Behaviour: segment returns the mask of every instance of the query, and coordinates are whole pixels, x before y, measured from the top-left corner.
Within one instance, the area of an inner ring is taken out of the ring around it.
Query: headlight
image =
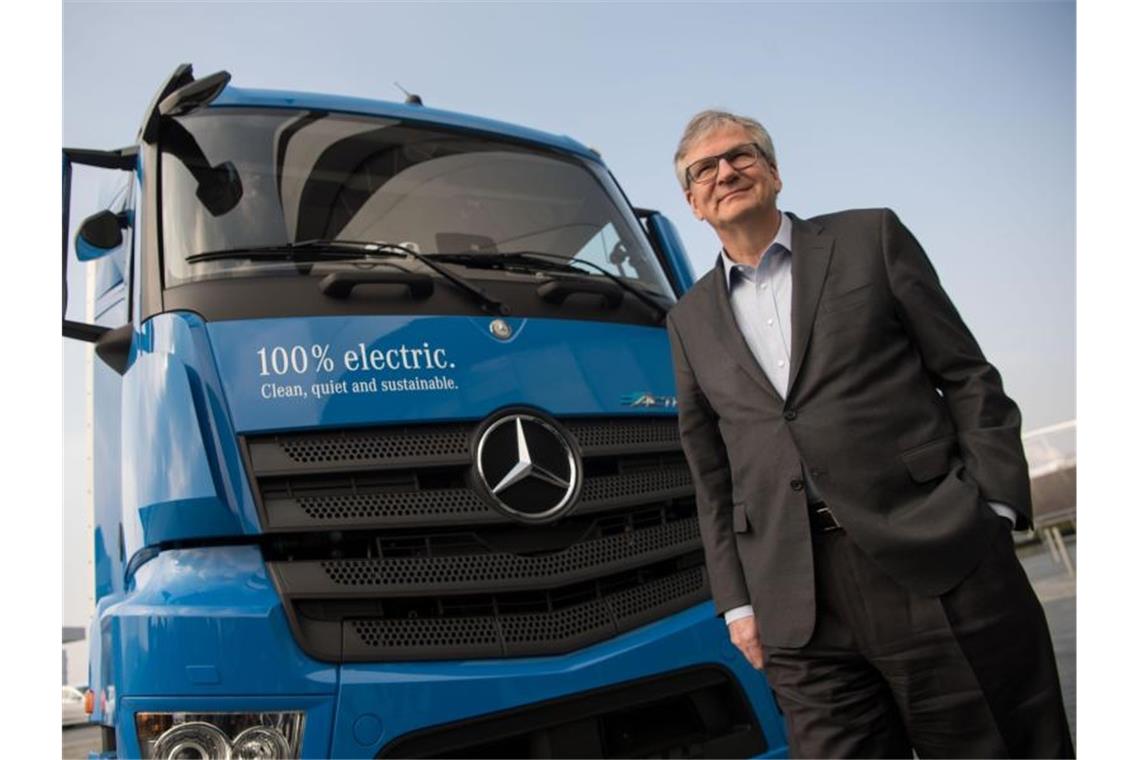
[[[225,713],[136,713],[136,727],[143,758],[158,760],[281,760],[298,757],[304,725],[304,712]]]
[[[265,726],[254,726],[243,731],[235,738],[234,743],[233,757],[242,760],[257,760],[295,757],[296,755],[284,733],[276,728]]]
[[[153,758],[190,759],[218,758],[228,760],[231,756],[231,749],[226,735],[215,726],[205,722],[187,722],[173,727],[166,731],[153,742]]]

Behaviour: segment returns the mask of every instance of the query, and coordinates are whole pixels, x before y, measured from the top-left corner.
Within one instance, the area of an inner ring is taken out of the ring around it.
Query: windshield
[[[332,261],[313,267],[299,267],[288,259],[225,257],[186,260],[199,254],[322,240],[344,240],[396,244],[423,254],[498,254],[531,252],[583,260],[671,301],[671,289],[639,226],[606,172],[568,157],[478,135],[440,130],[388,119],[308,111],[218,108],[168,121],[161,138],[164,261],[167,287],[198,280],[256,276],[312,276],[352,264]]]

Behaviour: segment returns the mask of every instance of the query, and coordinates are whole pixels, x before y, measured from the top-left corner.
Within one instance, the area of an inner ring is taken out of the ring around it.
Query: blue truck
[[[184,758],[407,757],[711,757],[787,755],[783,722],[765,680],[733,648],[709,598],[691,477],[680,447],[664,315],[694,280],[678,236],[665,216],[631,205],[596,152],[567,137],[426,107],[412,95],[404,103],[232,87],[226,71],[199,78],[184,64],[173,72],[148,106],[135,143],[118,150],[63,149],[64,336],[94,343],[92,425],[95,612],[90,629],[91,720],[102,727],[102,757]],[[66,272],[84,265],[87,314],[69,319]],[[77,186],[96,177],[118,189],[101,207],[82,209]]]

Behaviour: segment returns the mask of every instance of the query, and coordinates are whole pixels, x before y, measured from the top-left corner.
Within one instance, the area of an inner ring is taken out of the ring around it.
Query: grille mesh
[[[320,562],[330,581],[338,585],[367,586],[455,584],[480,582],[493,583],[508,580],[548,578],[568,573],[581,568],[591,568],[602,572],[605,566],[639,556],[671,549],[682,549],[700,538],[696,518],[689,519],[634,532],[576,544],[562,552],[540,556],[522,556],[506,553],[494,553],[428,558],[354,560],[328,560]]]
[[[684,464],[666,469],[589,478],[584,479],[580,498],[582,502],[599,502],[679,488],[691,485],[691,475],[687,467]]]
[[[376,620],[353,620],[352,625],[362,642],[369,647],[397,648],[406,647],[435,647],[452,646],[460,642],[467,645],[498,645],[499,638],[494,618],[418,619],[394,621]]]
[[[704,571],[699,567],[643,585],[622,591],[609,598],[611,608],[619,621],[634,618],[673,599],[699,593],[704,587]]]
[[[292,460],[303,464],[414,458],[427,458],[468,454],[468,428],[464,426],[431,427],[426,426],[421,428],[385,429],[366,431],[343,431],[336,433],[309,433],[292,436],[278,436],[277,441],[282,451]]]
[[[601,601],[592,601],[587,603],[545,614],[532,614],[504,616],[502,620],[503,639],[506,645],[521,643],[557,643],[587,633],[604,629],[616,633],[611,617]]]
[[[629,629],[648,616],[664,614],[704,593],[707,586],[703,568],[697,567],[600,598],[544,613],[508,614],[496,617],[484,616],[390,620],[380,619],[356,619],[347,621],[364,647],[382,650],[373,656],[393,658],[436,655],[458,647],[466,649],[474,645],[485,653],[489,648],[504,656],[540,651],[551,652],[564,650],[567,645],[577,645],[600,640]]]
[[[489,512],[490,508],[473,491],[466,489],[437,489],[429,491],[411,491],[318,496],[298,498],[298,503],[307,515],[314,520],[343,520],[431,515],[449,515],[462,516]]]
[[[676,417],[661,417],[659,418],[641,418],[617,420],[611,419],[590,419],[568,420],[564,423],[567,429],[576,439],[583,449],[654,444],[675,443],[680,446],[679,432]]]
[[[272,444],[292,462],[302,465],[333,465],[357,462],[382,462],[388,460],[424,459],[470,456],[469,442],[473,424],[432,425],[286,434],[253,439],[259,445]],[[674,445],[679,448],[679,433],[675,417],[605,419],[573,419],[565,421],[565,426],[588,456],[591,449],[610,449],[626,447]]]
[[[295,501],[307,517],[314,521],[378,520],[408,518],[436,518],[452,516],[459,518],[479,516],[491,517],[499,515],[472,490],[460,488],[412,491],[392,491],[334,494],[298,497]],[[661,493],[691,486],[691,478],[688,468],[682,464],[664,469],[585,478],[579,503],[586,505],[644,496],[643,501],[650,501]],[[271,512],[275,502],[270,501]]]

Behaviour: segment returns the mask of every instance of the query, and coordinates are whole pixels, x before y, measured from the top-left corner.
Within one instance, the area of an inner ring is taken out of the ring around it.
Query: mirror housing
[[[695,280],[690,263],[679,235],[673,223],[659,211],[637,208],[634,213],[643,223],[652,244],[668,265],[668,275],[679,296],[691,288]]]
[[[160,123],[165,117],[180,115],[206,105],[218,96],[228,83],[231,76],[224,70],[195,81],[191,64],[181,64],[174,71],[154,97],[147,109],[139,135],[140,139],[147,144],[155,144],[159,136]]]
[[[109,210],[103,210],[88,217],[82,222],[76,234],[75,249],[78,260],[86,262],[98,259],[110,253],[123,244],[122,230],[129,226],[130,222],[128,215],[124,213],[117,214]]]
[[[182,115],[191,112],[207,105],[217,97],[230,81],[231,75],[225,71],[220,71],[210,75],[190,82],[181,86],[163,98],[158,105],[158,113],[164,117]]]
[[[236,207],[243,195],[243,188],[240,177],[234,164],[230,160],[202,171],[198,175],[199,182],[196,192],[196,196],[206,209],[214,216],[221,216]]]

